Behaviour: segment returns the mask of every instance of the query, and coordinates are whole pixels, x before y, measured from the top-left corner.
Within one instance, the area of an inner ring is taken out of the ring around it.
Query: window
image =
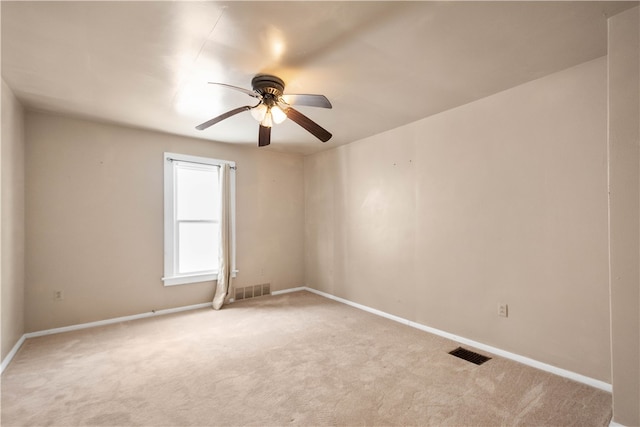
[[[164,275],[163,279],[165,286],[216,280],[218,272],[218,259],[220,232],[220,197],[219,172],[220,166],[226,163],[232,167],[230,176],[231,212],[232,269],[235,276],[235,163],[230,161],[191,156],[173,153],[164,153],[164,224],[165,228],[164,245]]]

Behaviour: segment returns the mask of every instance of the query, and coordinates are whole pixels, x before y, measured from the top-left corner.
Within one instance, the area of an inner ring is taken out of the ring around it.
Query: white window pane
[[[219,224],[211,223],[178,223],[178,273],[183,274],[195,272],[217,270],[218,266],[218,252]]]
[[[177,220],[214,220],[218,218],[219,205],[218,186],[218,168],[206,169],[183,167],[179,166],[176,170],[176,184]]]

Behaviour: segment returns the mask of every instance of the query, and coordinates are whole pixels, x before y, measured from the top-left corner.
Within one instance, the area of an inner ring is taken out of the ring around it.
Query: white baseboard
[[[128,321],[163,315],[202,308],[211,307],[212,302],[167,309],[155,310],[139,314],[108,319],[63,327],[34,332],[25,334],[26,338],[31,338],[66,332],[101,326]]]
[[[409,326],[427,332],[503,357],[523,364],[544,371],[576,381],[610,393],[612,392],[612,385],[603,381],[595,379],[567,370],[560,368],[526,357],[469,339],[415,322],[375,309],[308,287],[301,287],[283,291],[279,291],[280,293],[293,292],[300,290],[306,290],[312,293],[337,301],[368,312]]]
[[[289,293],[307,290],[311,291],[308,287],[304,286],[301,287],[298,287],[281,290],[271,292],[271,295],[275,296],[278,295]]]
[[[612,420],[609,425],[609,427],[625,427],[624,425],[617,423]]]
[[[27,336],[23,335],[20,338],[7,355],[2,361],[0,365],[0,376],[5,369],[8,366],[15,356],[23,344]]]

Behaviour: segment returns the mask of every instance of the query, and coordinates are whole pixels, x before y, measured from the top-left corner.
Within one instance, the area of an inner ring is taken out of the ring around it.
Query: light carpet
[[[447,354],[459,344],[304,291],[237,302],[218,311],[204,309],[36,338],[28,339],[2,377],[1,426],[75,426],[79,425],[140,426],[273,426],[294,425],[317,426],[402,425],[425,426],[607,426],[611,417],[611,394],[495,356],[480,367]]]

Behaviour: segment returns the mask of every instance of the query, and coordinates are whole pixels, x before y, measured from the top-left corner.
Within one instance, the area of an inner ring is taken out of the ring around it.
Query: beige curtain
[[[212,304],[214,309],[219,310],[228,299],[231,285],[232,266],[231,263],[231,232],[230,209],[230,166],[226,163],[220,166],[220,185],[221,189],[220,206],[221,210],[220,221],[220,234],[219,265],[216,289]]]

